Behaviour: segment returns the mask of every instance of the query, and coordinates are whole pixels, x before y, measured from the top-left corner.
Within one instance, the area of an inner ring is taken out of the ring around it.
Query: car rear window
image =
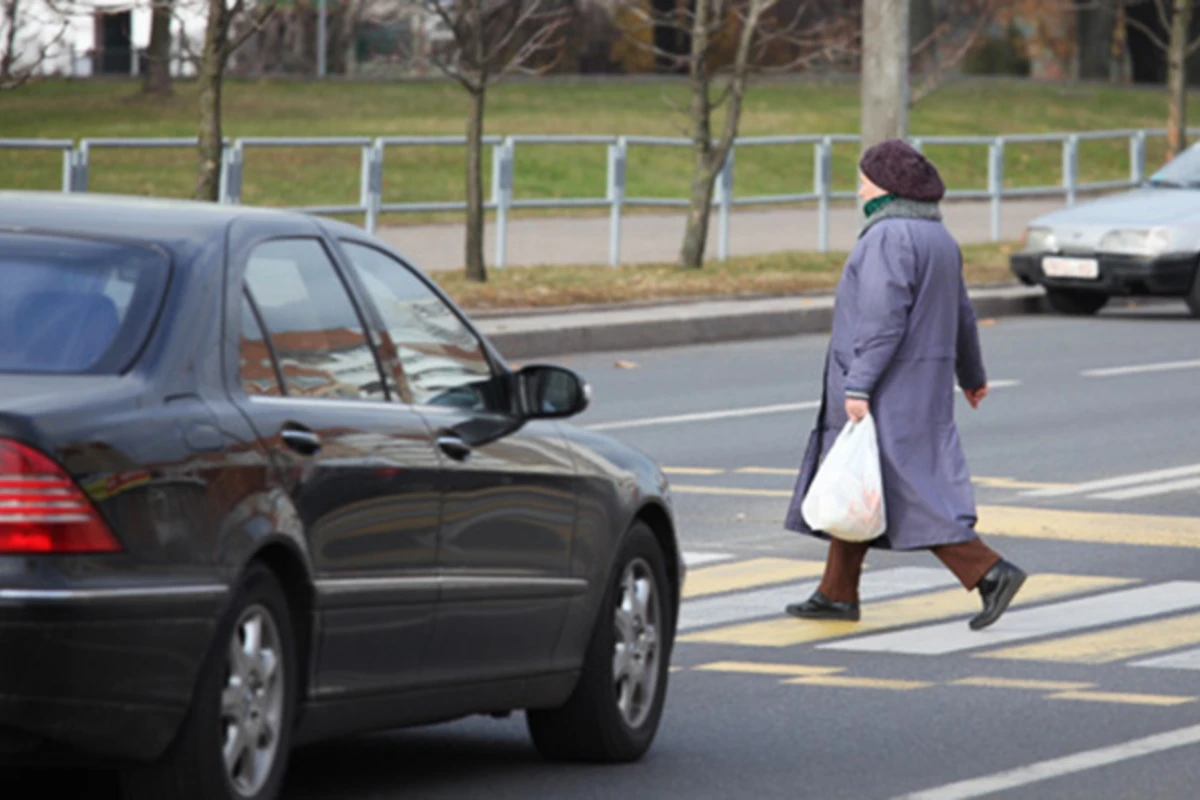
[[[170,269],[166,255],[152,247],[51,235],[13,233],[0,234],[0,372],[43,373],[116,373],[124,369],[143,344],[160,303]]]

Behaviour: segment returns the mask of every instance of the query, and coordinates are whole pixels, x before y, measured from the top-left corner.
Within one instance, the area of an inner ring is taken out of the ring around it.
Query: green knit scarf
[[[898,199],[896,195],[892,194],[886,194],[873,199],[865,203],[864,208],[864,215],[869,220],[877,211]]]

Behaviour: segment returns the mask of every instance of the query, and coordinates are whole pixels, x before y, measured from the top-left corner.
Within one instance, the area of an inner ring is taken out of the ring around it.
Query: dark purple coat
[[[906,215],[903,208],[889,208],[865,230],[848,259],[836,296],[833,330],[824,385],[825,413],[810,437],[785,525],[790,530],[828,538],[806,526],[799,508],[817,467],[847,421],[844,406],[847,392],[868,396],[878,432],[887,521],[886,533],[871,543],[875,547],[905,551],[972,540],[976,516],[973,488],[954,419],[955,379],[965,389],[977,389],[986,383],[976,322],[963,279],[961,251],[931,205],[922,214]]]

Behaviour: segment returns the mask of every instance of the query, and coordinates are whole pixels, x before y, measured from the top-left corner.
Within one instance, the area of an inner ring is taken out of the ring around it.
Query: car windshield
[[[165,286],[169,265],[165,255],[149,247],[60,236],[0,232],[0,340],[0,372],[69,374],[121,372],[139,349],[151,325]]]
[[[1151,185],[1182,188],[1200,187],[1200,143],[1190,147],[1173,160],[1163,167],[1150,178]]]

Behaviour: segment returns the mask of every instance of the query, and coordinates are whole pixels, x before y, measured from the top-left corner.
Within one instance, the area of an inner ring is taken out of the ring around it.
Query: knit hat
[[[860,160],[860,170],[876,185],[892,194],[915,201],[928,202],[939,202],[945,194],[945,186],[936,168],[923,154],[901,140],[891,139],[880,143],[868,149]]]

